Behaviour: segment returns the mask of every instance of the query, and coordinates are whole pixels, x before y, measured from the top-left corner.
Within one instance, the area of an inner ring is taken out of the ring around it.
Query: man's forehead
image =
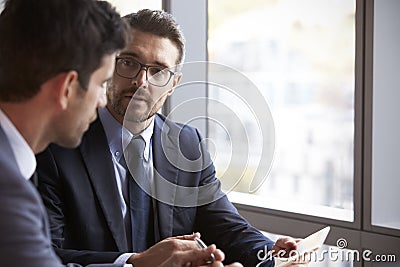
[[[169,38],[156,35],[156,34],[149,33],[136,30],[132,30],[132,37],[131,42],[127,45],[125,49],[120,52],[120,55],[126,55],[134,57],[139,60],[144,60],[148,61],[147,64],[159,62],[168,67],[175,66],[179,57],[179,51],[175,43],[170,40]]]

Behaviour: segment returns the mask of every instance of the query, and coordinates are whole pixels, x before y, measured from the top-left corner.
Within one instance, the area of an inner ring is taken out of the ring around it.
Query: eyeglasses
[[[158,66],[151,66],[143,64],[131,58],[117,57],[116,60],[116,72],[120,77],[131,79],[137,77],[141,70],[145,68],[146,74],[146,78],[149,83],[155,86],[161,87],[166,85],[170,82],[171,77],[175,75],[175,72],[171,71],[167,68],[163,68]]]

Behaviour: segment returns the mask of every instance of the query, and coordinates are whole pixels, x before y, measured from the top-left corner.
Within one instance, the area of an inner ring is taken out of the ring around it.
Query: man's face
[[[128,121],[135,122],[144,122],[153,118],[154,114],[161,108],[167,98],[173,91],[180,79],[180,74],[173,75],[167,84],[163,86],[157,86],[152,84],[147,81],[146,71],[143,67],[136,76],[132,78],[121,77],[115,69],[112,80],[107,89],[107,98],[108,102],[107,107],[113,116],[122,124],[124,119],[125,114]],[[127,64],[130,62],[138,62],[149,66],[160,67],[161,69],[168,68],[172,71],[176,71],[174,67],[179,56],[179,52],[176,46],[169,39],[136,30],[132,30],[132,36],[131,43],[120,53],[118,57],[126,60]],[[129,113],[125,113],[129,104]]]
[[[72,100],[63,118],[59,120],[59,124],[57,128],[59,129],[57,144],[67,147],[76,147],[80,142],[83,134],[89,127],[90,123],[96,119],[97,113],[96,111],[98,107],[104,107],[107,102],[105,92],[106,83],[112,76],[114,68],[116,53],[110,55],[106,55],[103,59],[102,64],[97,70],[92,73],[88,86],[86,91],[80,88],[79,82],[75,82],[73,90],[71,90]]]

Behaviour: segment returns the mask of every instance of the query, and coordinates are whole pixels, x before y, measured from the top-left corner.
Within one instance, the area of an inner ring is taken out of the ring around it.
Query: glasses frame
[[[135,62],[140,65],[140,67],[137,73],[131,76],[122,75],[118,72],[118,68],[117,68],[119,60],[124,60],[128,59],[128,58],[125,57],[116,57],[115,66],[115,71],[117,74],[119,76],[123,78],[130,79],[136,78],[142,70],[143,69],[145,70],[146,74],[146,81],[150,83],[150,84],[154,86],[161,87],[166,86],[170,81],[172,76],[173,78],[177,72],[172,71],[167,68],[163,68],[159,66],[153,66],[144,64],[132,58],[129,58],[131,60]],[[151,68],[157,68],[164,70],[168,71],[170,75],[167,81],[162,85],[155,84],[150,81],[148,77],[148,69]]]

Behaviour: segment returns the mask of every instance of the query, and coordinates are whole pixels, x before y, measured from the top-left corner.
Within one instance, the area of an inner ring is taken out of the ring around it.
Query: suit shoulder
[[[175,122],[161,114],[157,114],[156,123],[163,124],[165,124],[173,135],[179,136],[180,139],[185,137],[194,138],[201,140],[203,139],[198,129],[194,127],[187,124],[183,124],[181,123]],[[160,126],[163,127],[165,126]]]
[[[50,160],[54,160],[54,158],[58,158],[59,157],[63,158],[78,153],[78,148],[65,148],[55,144],[50,144],[45,150],[35,156],[39,166],[44,162],[48,162]]]

